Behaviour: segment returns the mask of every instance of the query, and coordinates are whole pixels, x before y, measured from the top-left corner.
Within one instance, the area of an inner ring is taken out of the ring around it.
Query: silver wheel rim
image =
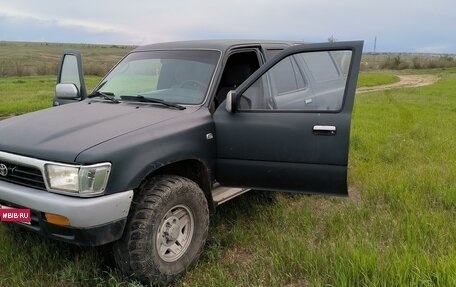
[[[173,207],[166,213],[161,222],[156,239],[156,245],[158,253],[161,259],[167,262],[173,262],[179,259],[185,253],[189,246],[193,236],[194,226],[194,221],[193,214],[187,206],[183,205],[178,205]]]

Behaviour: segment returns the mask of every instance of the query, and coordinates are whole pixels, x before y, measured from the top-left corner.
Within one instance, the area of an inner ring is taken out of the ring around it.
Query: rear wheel
[[[182,276],[185,272],[199,257],[203,249],[208,234],[209,214],[207,202],[203,192],[196,183],[186,178],[177,176],[160,176],[146,183],[138,190],[138,194],[135,198],[122,239],[114,244],[114,255],[118,266],[125,274],[132,275],[145,283],[169,283]]]

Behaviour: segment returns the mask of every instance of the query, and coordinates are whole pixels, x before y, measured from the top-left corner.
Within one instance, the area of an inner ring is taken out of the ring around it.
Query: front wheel
[[[176,176],[159,176],[146,183],[138,190],[138,194],[135,198],[122,239],[114,244],[114,255],[117,265],[125,274],[133,276],[145,283],[169,283],[182,276],[185,272],[199,257],[203,249],[208,234],[209,216],[208,205],[203,192],[197,184],[187,178]]]

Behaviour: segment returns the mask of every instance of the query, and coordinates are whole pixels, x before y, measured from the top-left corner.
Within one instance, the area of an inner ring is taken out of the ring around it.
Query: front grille
[[[25,186],[39,189],[46,190],[46,186],[45,185],[43,176],[40,170],[36,168],[23,166],[15,164],[10,163],[0,162],[0,164],[4,164],[7,168],[8,172],[6,176],[0,176],[0,180],[1,180]]]

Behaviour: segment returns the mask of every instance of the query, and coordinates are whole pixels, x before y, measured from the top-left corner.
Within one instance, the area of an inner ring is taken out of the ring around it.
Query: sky
[[[364,51],[369,52],[374,51],[374,39],[377,38],[376,52],[456,53],[456,2],[452,0],[414,1],[408,0],[284,0],[277,1],[267,0],[131,0],[80,0],[76,1],[54,0],[0,0],[0,41],[19,41],[139,45],[168,41],[202,39],[272,39],[315,42],[325,42],[331,37],[339,41],[348,40],[365,40]]]

